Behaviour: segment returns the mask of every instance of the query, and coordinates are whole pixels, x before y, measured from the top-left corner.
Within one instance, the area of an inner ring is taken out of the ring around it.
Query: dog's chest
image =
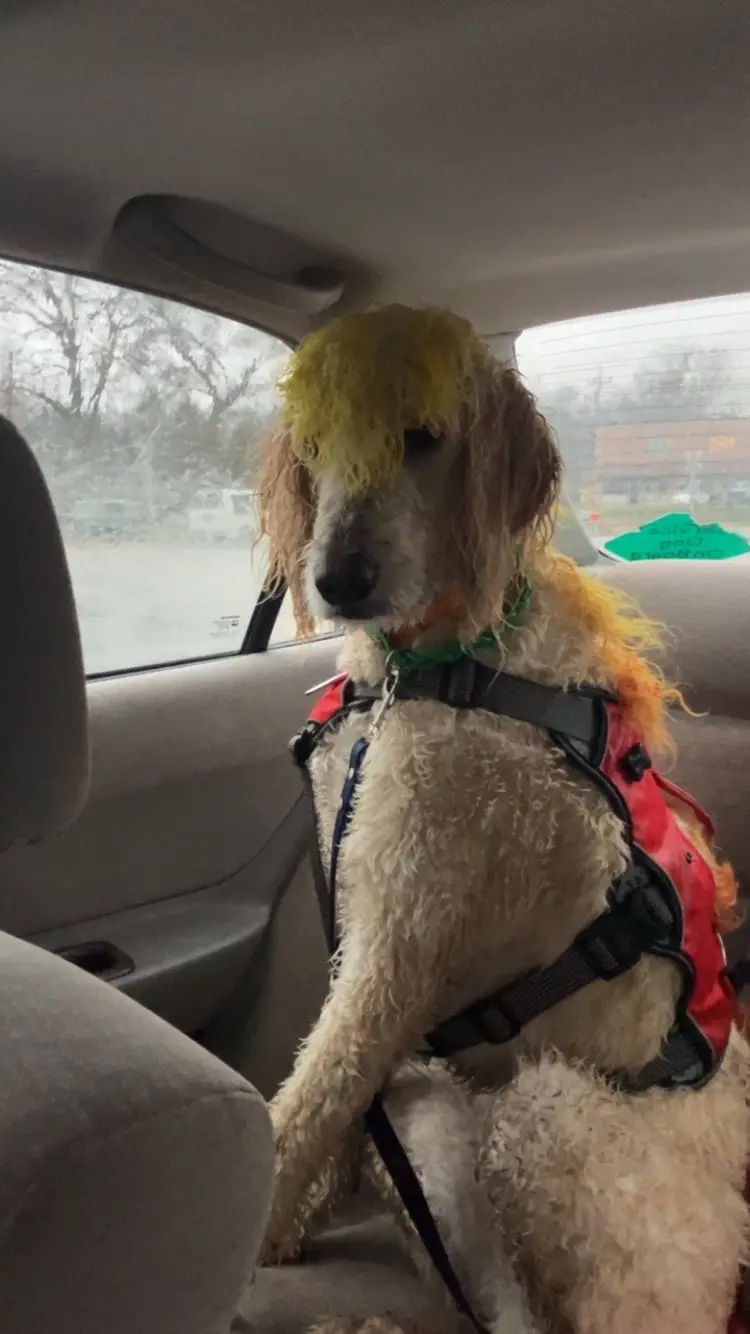
[[[440,974],[439,1018],[445,1018],[531,968],[551,963],[604,906],[607,887],[623,867],[622,825],[598,792],[571,772],[542,735],[529,726],[504,719],[474,720],[428,702],[395,706],[366,755],[348,834],[342,847],[336,889],[337,911],[347,949],[347,929],[361,916],[380,920],[384,932],[423,939]],[[595,1045],[599,1063],[642,1064],[658,1041],[674,999],[674,970],[655,961],[605,989],[593,986],[536,1022],[527,1035],[534,1050],[549,1044],[583,1059]],[[369,715],[351,715],[317,750],[312,767],[323,862],[328,871],[335,822],[353,744],[368,733]],[[495,1084],[503,1053],[478,1048],[480,1078]],[[654,1024],[637,1018],[645,1004]]]
[[[377,866],[378,853],[399,844],[409,847],[412,856],[418,859],[421,843],[428,863],[430,847],[449,836],[453,846],[472,847],[475,860],[482,857],[482,843],[504,837],[500,807],[520,809],[508,787],[519,785],[519,733],[524,733],[524,773],[549,750],[530,727],[492,716],[483,722],[427,700],[395,704],[374,737],[370,734],[376,709],[350,714],[320,746],[311,766],[323,855],[328,856],[354,744],[364,738],[369,743],[352,805],[351,831],[357,837],[366,796],[369,841],[372,865]],[[349,878],[344,868],[339,891],[345,895]]]
[[[506,976],[554,957],[559,947],[598,912],[620,854],[620,827],[594,789],[572,778],[564,761],[536,728],[504,718],[463,714],[428,701],[395,705],[366,754],[337,878],[337,905],[343,909],[365,879],[369,888],[366,909],[429,922],[429,930],[439,932],[441,911],[447,924],[455,914],[445,910],[460,900],[465,907],[465,959],[457,961],[449,981],[464,989],[463,967],[470,973],[469,986],[499,984]],[[312,769],[323,860],[327,868],[335,822],[353,744],[368,732],[369,715],[351,714],[317,750]]]

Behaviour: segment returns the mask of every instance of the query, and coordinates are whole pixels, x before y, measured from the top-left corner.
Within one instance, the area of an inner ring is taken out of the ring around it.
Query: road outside
[[[194,544],[92,541],[68,544],[68,555],[81,625],[87,674],[93,674],[237,651],[260,592],[262,577],[262,557],[251,554],[247,544],[227,547]],[[274,633],[274,643],[294,638],[295,629],[290,607],[285,600]]]

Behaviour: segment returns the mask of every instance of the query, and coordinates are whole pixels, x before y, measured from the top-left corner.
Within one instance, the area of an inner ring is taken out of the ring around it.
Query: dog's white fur
[[[403,1063],[435,1023],[534,966],[548,964],[604,907],[607,888],[626,863],[622,826],[600,793],[571,770],[538,728],[506,718],[415,701],[394,703],[366,756],[351,829],[341,852],[338,899],[342,944],[325,1007],[272,1107],[278,1154],[276,1194],[264,1252],[267,1262],[294,1256],[316,1212],[349,1178],[352,1135],[373,1095],[384,1088],[473,1303],[495,1334],[664,1334],[720,1334],[725,1328],[749,1232],[743,1188],[750,1133],[750,1052],[736,1032],[718,1074],[700,1091],[620,1093],[594,1073],[598,1068],[635,1072],[656,1055],[672,1021],[680,981],[672,964],[651,957],[612,984],[596,983],[531,1023],[510,1049],[481,1048],[460,1058],[454,1075],[439,1067],[419,1073]],[[472,600],[464,633],[497,617],[523,529],[549,510],[558,474],[553,445],[529,398],[508,371],[498,368],[477,380],[477,405],[434,461],[414,463],[391,492],[365,497],[358,509],[323,478],[303,477],[280,436],[265,475],[266,518],[276,563],[301,598],[305,558],[308,572],[356,537],[383,566],[377,620],[422,610],[458,581]],[[531,562],[534,595],[522,627],[504,638],[503,654],[491,659],[513,674],[564,687],[583,682],[612,684],[596,633],[574,616],[543,561]],[[313,777],[324,851],[329,845],[351,746],[368,726],[360,714],[350,717],[313,757]],[[340,666],[358,680],[376,683],[384,677],[384,652],[360,629],[348,630]],[[400,571],[411,558],[414,607],[404,608]],[[376,1170],[386,1200],[394,1201],[387,1179]]]
[[[440,1062],[427,1065],[403,1064],[390,1084],[386,1103],[388,1115],[419,1179],[464,1292],[469,1295],[474,1313],[480,1313],[488,1330],[503,1334],[533,1334],[540,1329],[531,1313],[527,1297],[514,1272],[503,1232],[497,1225],[488,1181],[481,1168],[492,1123],[490,1097],[473,1093]],[[406,1230],[416,1268],[446,1306],[451,1301],[445,1288],[439,1283],[423,1245],[410,1226],[391,1181],[375,1150],[370,1147],[367,1165],[370,1176]]]
[[[532,966],[548,963],[581,927],[603,909],[606,888],[625,863],[620,825],[598,792],[573,775],[535,727],[482,713],[458,713],[430,701],[394,704],[367,757],[352,827],[342,851],[339,900],[345,942],[326,1005],[273,1109],[279,1156],[276,1198],[267,1245],[269,1253],[294,1253],[308,1223],[307,1196],[326,1164],[335,1162],[340,1139],[433,1023]],[[594,984],[533,1023],[516,1043],[517,1073],[496,1093],[477,1142],[478,1170],[535,1304],[554,1330],[570,1327],[581,1334],[659,1334],[672,1326],[687,1334],[719,1334],[725,1327],[746,1242],[747,1216],[742,1192],[750,1129],[747,1103],[748,1049],[736,1034],[722,1069],[704,1090],[632,1096],[615,1092],[592,1073],[591,1066],[636,1071],[656,1054],[672,1015],[679,980],[671,964],[651,958],[615,982]],[[571,625],[552,588],[537,588],[526,626],[513,639],[506,667],[515,674],[563,681],[597,676],[596,664],[581,661],[586,639]],[[314,774],[324,847],[328,845],[351,746],[364,727],[360,716],[350,718],[314,760]],[[473,1227],[460,1224],[472,1189],[470,1174],[452,1212],[441,1176],[431,1188],[464,1267],[489,1254]],[[346,646],[341,665],[358,678],[377,681],[383,674],[383,653],[358,632]],[[519,1301],[494,1250],[498,1274],[497,1333],[525,1328],[501,1309]],[[482,1048],[480,1060],[460,1062],[481,1086],[503,1085],[496,1051]],[[450,1119],[454,1091],[451,1087],[435,1117]],[[471,1285],[486,1307],[487,1279]],[[469,1152],[467,1134],[456,1147],[459,1161]]]

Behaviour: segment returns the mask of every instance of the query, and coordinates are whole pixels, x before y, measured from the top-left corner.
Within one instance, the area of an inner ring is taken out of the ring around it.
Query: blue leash
[[[333,831],[330,860],[328,908],[329,918],[327,931],[329,948],[332,954],[338,947],[338,934],[336,918],[336,887],[340,850],[351,823],[355,794],[360,781],[362,764],[370,744],[364,737],[354,743],[350,753],[348,769],[343,785]]]

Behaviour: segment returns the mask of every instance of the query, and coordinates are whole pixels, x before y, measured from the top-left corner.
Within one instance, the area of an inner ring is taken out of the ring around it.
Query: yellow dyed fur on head
[[[468,321],[450,312],[393,305],[372,311],[345,316],[307,337],[293,355],[290,368],[280,383],[285,418],[295,455],[312,470],[334,467],[346,489],[353,494],[392,481],[403,461],[404,431],[423,426],[438,436],[455,422],[471,392],[472,374],[491,354]]]

